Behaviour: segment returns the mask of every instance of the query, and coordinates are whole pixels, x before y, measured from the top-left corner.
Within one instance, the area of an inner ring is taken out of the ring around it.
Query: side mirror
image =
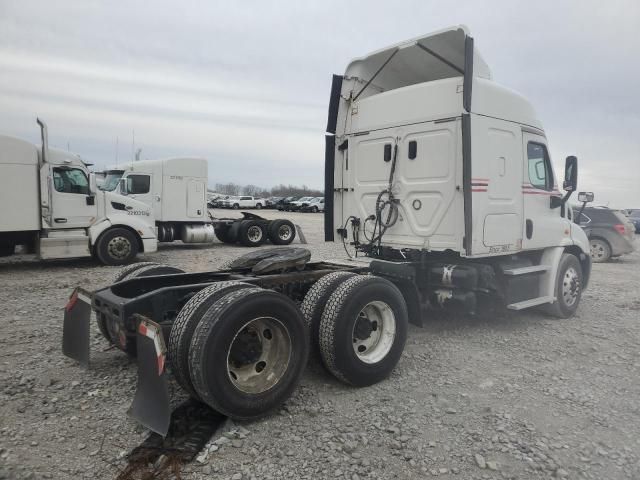
[[[95,173],[90,173],[89,176],[89,195],[95,195],[97,190],[96,178]]]
[[[120,192],[122,195],[126,195],[128,194],[126,177],[125,178],[121,178],[119,181],[119,188]]]
[[[579,192],[578,195],[578,201],[582,203],[586,203],[593,202],[594,198],[594,193],[592,192]]]
[[[565,164],[565,176],[563,184],[563,189],[568,192],[572,192],[576,190],[577,186],[577,178],[578,170],[577,157],[573,156],[567,156]]]

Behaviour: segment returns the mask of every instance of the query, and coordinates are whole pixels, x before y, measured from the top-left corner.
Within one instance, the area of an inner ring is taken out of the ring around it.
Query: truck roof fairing
[[[365,85],[371,82],[365,89],[372,90],[366,96],[415,84],[448,78],[464,76],[465,54],[465,40],[469,33],[467,26],[460,25],[430,33],[387,47],[351,61],[345,72],[345,78],[356,78]],[[473,62],[473,76],[491,80],[491,70],[475,48]]]

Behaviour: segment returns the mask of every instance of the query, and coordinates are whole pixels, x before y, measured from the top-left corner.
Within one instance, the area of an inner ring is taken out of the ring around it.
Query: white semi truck
[[[243,218],[214,218],[209,215],[207,195],[208,173],[208,161],[203,158],[180,157],[164,159],[135,161],[104,171],[105,179],[100,189],[115,192],[149,206],[156,222],[158,242],[172,242],[177,239],[185,243],[210,243],[216,238],[225,243],[239,243],[246,246],[259,246],[269,240],[276,245],[288,245],[296,238],[296,227],[291,221],[284,219],[269,220],[254,214],[243,212]],[[240,204],[241,208],[256,207],[254,201]]]
[[[75,289],[67,306],[64,322],[63,353],[87,365],[89,361],[89,320],[93,311],[108,340],[129,353],[137,346],[139,386],[130,411],[133,417],[156,432],[167,433],[170,413],[165,358],[173,376],[189,394],[232,418],[255,418],[288,398],[302,374],[310,348],[318,352],[326,369],[339,380],[355,386],[368,386],[389,376],[403,353],[409,322],[420,325],[431,310],[447,309],[470,314],[486,309],[520,310],[537,307],[563,318],[575,314],[591,272],[589,241],[582,229],[571,221],[567,200],[577,186],[577,158],[568,156],[561,187],[555,179],[544,129],[531,105],[521,96],[494,82],[466,27],[449,28],[379,50],[350,63],[344,75],[334,76],[330,99],[325,154],[325,239],[343,243],[349,257],[361,256],[363,261],[310,262],[306,249],[262,250],[240,258],[223,271],[172,274],[162,265],[125,270],[115,284],[93,292]],[[153,267],[159,275],[147,276]]]
[[[17,245],[22,245],[42,259],[53,259],[94,256],[105,264],[116,265],[128,262],[139,252],[149,253],[158,250],[153,215],[147,204],[116,193],[97,190],[95,176],[91,174],[80,156],[66,151],[48,147],[47,126],[38,119],[42,136],[42,146],[38,147],[26,141],[8,136],[0,136],[0,257],[14,254]]]

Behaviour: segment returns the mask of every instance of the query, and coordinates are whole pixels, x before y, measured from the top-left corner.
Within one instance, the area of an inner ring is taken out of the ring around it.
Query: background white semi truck
[[[158,242],[167,242],[179,240],[185,243],[211,243],[216,237],[224,243],[239,243],[246,246],[260,246],[268,240],[277,245],[286,245],[291,243],[296,235],[296,229],[293,223],[285,219],[268,220],[254,214],[243,212],[243,218],[214,218],[209,214],[207,202],[208,162],[203,158],[189,158],[185,157],[131,162],[104,172],[104,181],[100,188],[106,191],[111,191],[143,203],[149,206],[156,222]],[[243,203],[239,208],[256,207],[255,200],[249,203]]]
[[[148,204],[111,192],[97,190],[94,176],[80,156],[69,152],[48,147],[46,124],[39,120],[42,136],[42,146],[38,147],[24,140],[0,135],[0,256],[8,256],[14,253],[17,245],[22,245],[42,259],[51,259],[94,256],[105,264],[116,265],[128,262],[139,252],[156,252],[157,244],[153,216]]]

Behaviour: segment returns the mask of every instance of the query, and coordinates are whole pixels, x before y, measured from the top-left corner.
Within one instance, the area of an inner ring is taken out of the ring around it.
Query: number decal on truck
[[[150,212],[148,211],[131,210],[127,212],[129,216],[130,215],[147,216],[150,216]]]
[[[512,250],[512,245],[510,244],[505,244],[507,245],[503,245],[493,246],[489,247],[489,253],[503,253]]]

